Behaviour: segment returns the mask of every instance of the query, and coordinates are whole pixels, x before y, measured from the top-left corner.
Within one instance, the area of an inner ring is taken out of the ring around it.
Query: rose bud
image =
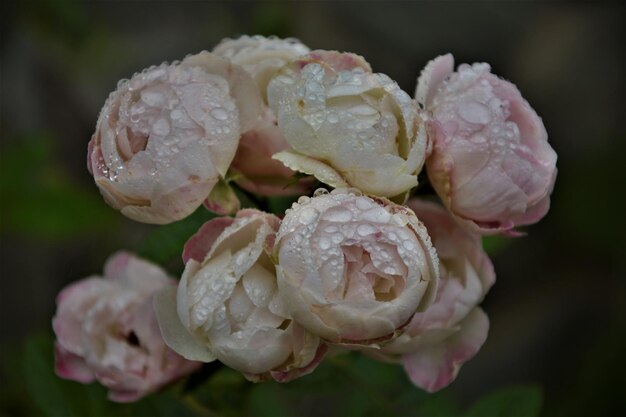
[[[286,212],[276,238],[275,252],[278,262],[278,287],[288,311],[294,319],[311,332],[330,342],[347,345],[374,345],[392,339],[400,333],[417,311],[423,311],[434,299],[438,277],[438,260],[425,228],[410,209],[383,199],[366,197],[352,190],[338,189],[329,194],[319,189],[313,198],[303,197]]]
[[[155,292],[174,283],[160,267],[124,252],[117,252],[106,262],[103,277],[94,276],[71,284],[60,292],[57,298],[57,311],[52,323],[56,335],[55,352],[55,368],[58,376],[84,383],[89,383],[96,380],[109,389],[109,399],[118,402],[128,402],[133,401],[199,368],[201,363],[186,360],[167,347],[162,339],[152,307],[152,297]]]
[[[433,150],[426,163],[428,175],[433,186],[449,210],[481,233],[512,233],[514,227],[538,222],[547,212],[556,175],[556,154],[547,141],[547,134],[541,119],[522,96],[516,86],[490,73],[489,64],[459,65],[457,72],[453,72],[453,57],[449,54],[430,61],[419,78],[416,96],[417,101],[432,113],[431,127]]]
[[[230,168],[235,172],[235,182],[247,191],[267,196],[290,195],[299,195],[307,193],[313,182],[309,179],[296,180],[294,171],[286,167],[279,161],[272,159],[273,154],[286,150],[290,147],[278,127],[275,115],[268,107],[264,106],[263,115],[252,128],[242,136],[236,155]],[[243,36],[237,39],[225,39],[213,49],[214,53],[229,59],[234,63],[242,66],[255,80],[263,98],[267,104],[267,84],[277,71],[290,61],[309,52],[309,48],[295,39],[266,38],[261,36]]]
[[[495,273],[491,262],[482,248],[480,236],[459,226],[447,211],[436,204],[413,199],[406,204],[412,209],[427,228],[439,257],[441,279],[437,290],[436,301],[425,311],[414,316],[403,334],[379,350],[369,349],[366,354],[386,361],[401,362],[413,383],[429,392],[440,390],[449,384],[456,378],[461,366],[475,355],[486,340],[489,324],[486,314],[477,306],[482,300],[495,281]]]
[[[274,156],[291,169],[313,175],[321,181],[336,188],[353,186],[368,194],[404,200],[406,193],[417,184],[417,176],[424,162],[426,146],[426,131],[414,101],[392,80],[384,74],[373,74],[368,63],[362,57],[352,54],[327,51],[315,51],[287,65],[273,78],[268,87],[268,102],[278,119],[278,125],[293,150],[281,152]]]
[[[186,358],[208,362],[216,358],[225,364],[243,373],[249,380],[274,379],[282,383],[311,372],[321,360],[327,348],[317,337],[307,332],[288,316],[277,289],[275,268],[269,256],[279,221],[276,216],[255,210],[240,210],[235,218],[218,218],[205,223],[185,246],[183,257],[186,266],[177,291],[173,289],[164,290],[155,298],[155,309],[166,343]]]
[[[254,81],[245,70],[214,54],[204,52],[185,58],[182,62],[150,68],[134,75],[130,80],[123,80],[107,100],[100,114],[94,134],[89,144],[88,167],[106,201],[128,217],[141,222],[163,224],[182,219],[193,212],[207,197],[220,178],[224,176],[235,154],[240,136],[254,124],[261,110],[261,100]]]

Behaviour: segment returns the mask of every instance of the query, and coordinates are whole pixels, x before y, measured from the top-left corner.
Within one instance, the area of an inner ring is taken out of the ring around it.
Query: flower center
[[[344,278],[343,299],[348,300],[374,300],[382,302],[390,301],[396,298],[402,290],[404,286],[404,281],[401,276],[390,270],[386,272],[376,267],[371,258],[370,253],[360,246],[342,246],[346,268],[344,268]]]

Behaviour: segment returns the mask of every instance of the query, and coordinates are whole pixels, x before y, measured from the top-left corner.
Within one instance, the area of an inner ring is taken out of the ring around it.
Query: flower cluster
[[[219,361],[243,373],[247,379],[286,382],[312,372],[328,352],[357,351],[376,359],[402,363],[411,381],[430,393],[452,383],[462,364],[474,356],[487,338],[489,320],[479,305],[496,279],[493,267],[481,245],[482,234],[521,235],[515,228],[535,223],[547,213],[556,175],[556,154],[548,143],[544,124],[513,84],[492,74],[488,64],[460,65],[455,72],[451,54],[434,58],[421,72],[413,99],[385,74],[375,72],[363,57],[350,53],[309,49],[297,40],[246,36],[222,41],[213,51],[189,56],[181,61],[149,68],[120,83],[103,106],[88,151],[88,168],[107,203],[136,221],[162,224],[184,219],[201,205],[218,214],[190,237],[181,253],[185,267],[177,286],[156,266],[124,253],[114,256],[105,267],[105,278],[88,278],[61,291],[53,327],[57,335],[57,374],[86,383],[94,379],[109,387],[113,401],[131,401],[195,370],[201,362]],[[241,209],[240,196],[300,196],[285,213],[267,213],[253,208]],[[436,195],[424,193],[417,180],[430,183]]]

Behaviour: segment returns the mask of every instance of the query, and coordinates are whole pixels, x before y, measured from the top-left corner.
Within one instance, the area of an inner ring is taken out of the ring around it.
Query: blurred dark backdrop
[[[5,358],[20,350],[22,341],[32,333],[49,330],[56,292],[69,282],[100,271],[105,258],[117,248],[136,248],[153,227],[128,221],[104,204],[86,169],[86,146],[105,98],[118,81],[150,65],[179,58],[212,47],[221,39],[247,33],[296,37],[312,48],[345,50],[364,55],[376,71],[387,73],[412,95],[419,71],[430,58],[451,51],[458,62],[490,62],[494,72],[516,83],[544,121],[559,158],[559,173],[549,214],[540,224],[530,227],[527,236],[496,247],[492,253],[499,280],[483,304],[492,321],[489,339],[477,357],[466,365],[451,390],[466,403],[499,386],[514,383],[539,383],[545,390],[545,415],[615,415],[624,408],[626,330],[624,160],[626,149],[624,122],[624,6],[616,3],[558,2],[397,2],[284,2],[112,1],[85,2],[69,0],[21,1],[2,1],[0,53],[0,175],[0,263],[0,357]],[[13,376],[5,369],[0,380],[3,389],[12,383]]]

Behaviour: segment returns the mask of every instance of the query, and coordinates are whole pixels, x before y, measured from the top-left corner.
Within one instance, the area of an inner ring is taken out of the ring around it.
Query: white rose
[[[315,51],[285,66],[268,85],[268,102],[278,119],[278,125],[293,150],[278,153],[275,157],[292,169],[316,176],[321,181],[334,187],[356,187],[368,194],[387,197],[404,196],[406,192],[417,185],[417,175],[423,166],[427,142],[426,132],[415,102],[392,80],[386,75],[372,73],[368,63],[361,57],[353,54],[324,51]]]
[[[283,383],[312,371],[322,358],[326,348],[319,338],[307,332],[289,317],[277,290],[275,269],[269,255],[279,221],[275,216],[255,210],[242,210],[234,218],[220,218],[209,221],[186,244],[184,254],[186,266],[177,291],[163,291],[155,300],[157,315],[166,343],[184,357],[209,362],[216,358],[227,365],[242,372],[251,380],[272,378]]]
[[[153,67],[136,74],[129,80],[123,80],[109,97],[100,113],[95,132],[89,144],[88,167],[105,200],[128,217],[141,222],[164,224],[181,219],[192,213],[207,197],[220,178],[224,176],[235,154],[241,135],[254,124],[261,110],[261,100],[254,82],[245,70],[214,54],[204,52],[186,58],[180,63]]]
[[[373,199],[348,190],[338,190],[328,194],[318,194],[312,198],[303,197],[287,211],[276,238],[275,251],[278,261],[278,287],[290,315],[308,330],[331,342],[346,344],[375,344],[396,337],[417,311],[423,310],[433,301],[438,279],[438,260],[425,229],[411,210],[384,199]]]

